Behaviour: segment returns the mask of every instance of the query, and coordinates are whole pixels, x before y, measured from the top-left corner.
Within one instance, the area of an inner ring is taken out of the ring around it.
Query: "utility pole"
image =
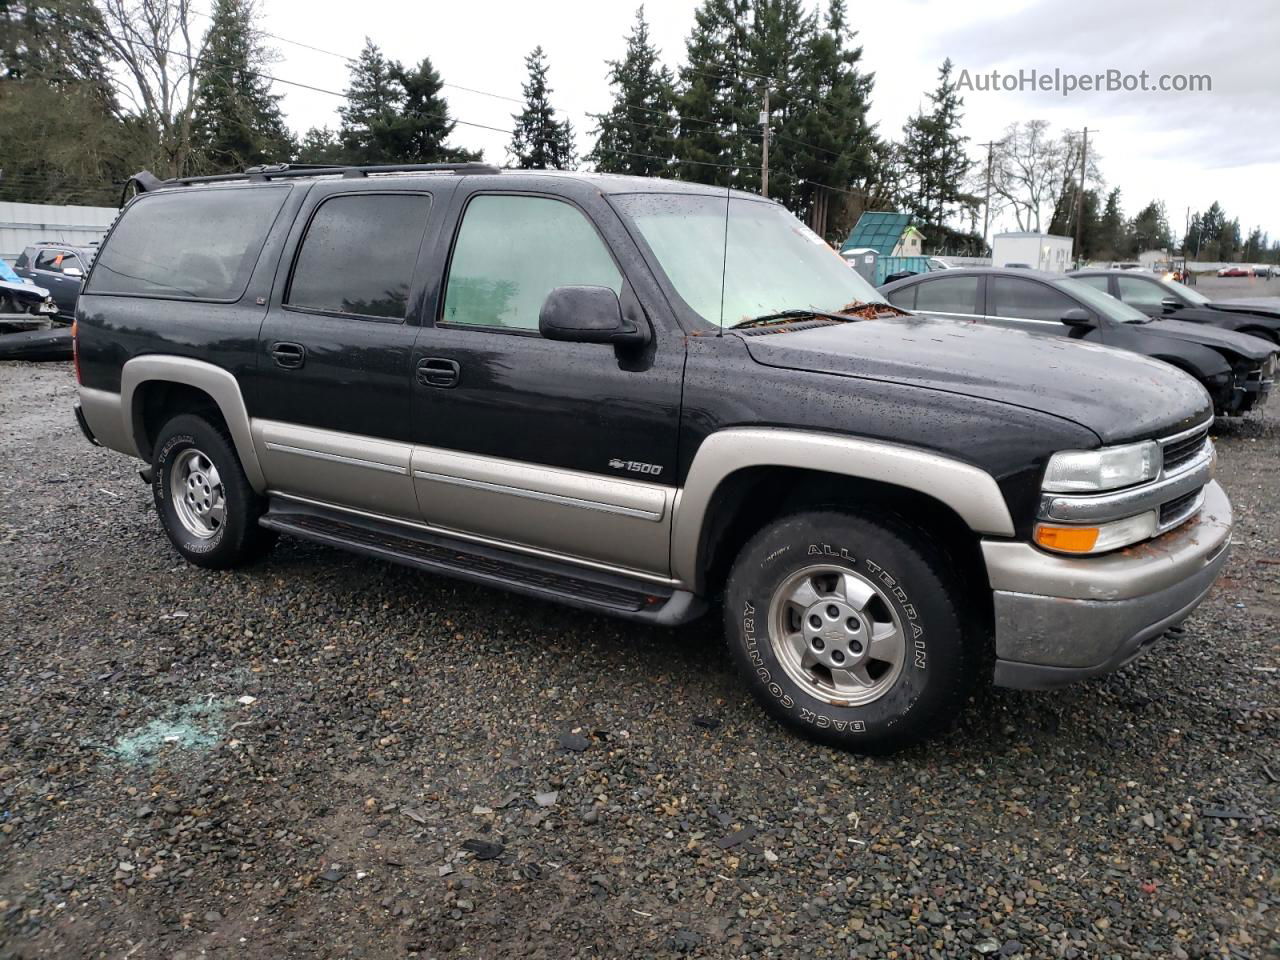
[[[1075,257],[1079,263],[1083,255],[1082,244],[1083,205],[1087,164],[1088,134],[1091,130],[1086,126],[1083,131],[1080,183],[1077,196],[1076,213],[1076,220]],[[1100,131],[1092,130],[1096,133]]]
[[[769,164],[770,126],[769,87],[767,82],[764,86],[763,99],[763,108],[759,116],[759,122],[763,129],[761,180],[762,197],[769,198]]]
[[[1004,141],[991,141],[979,146],[987,146],[988,152],[986,174],[986,186],[984,206],[984,222],[983,237],[984,249],[987,244],[987,236],[989,228],[990,214],[990,200],[992,184],[993,160],[993,152],[994,146]]]

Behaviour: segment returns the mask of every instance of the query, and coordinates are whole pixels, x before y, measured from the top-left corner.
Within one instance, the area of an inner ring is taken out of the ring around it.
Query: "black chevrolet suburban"
[[[147,174],[101,248],[77,308],[78,417],[89,440],[145,460],[159,518],[176,549],[194,565],[224,568],[256,558],[282,533],[592,611],[670,626],[721,607],[732,660],[769,713],[818,740],[854,750],[889,751],[945,727],[980,670],[1007,687],[1046,688],[1120,668],[1189,615],[1209,590],[1226,560],[1233,516],[1214,474],[1211,400],[1195,381],[1165,364],[1108,348],[909,313],[891,306],[783,207],[751,195],[674,181],[452,165],[406,168],[260,169],[236,176],[159,182]]]

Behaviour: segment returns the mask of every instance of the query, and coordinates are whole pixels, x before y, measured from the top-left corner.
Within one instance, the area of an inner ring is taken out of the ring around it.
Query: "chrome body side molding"
[[[1016,532],[1006,502],[993,476],[980,469],[953,459],[907,447],[875,441],[780,428],[732,428],[712,434],[699,446],[682,490],[672,532],[672,576],[696,591],[702,588],[703,572],[699,567],[699,549],[704,522],[719,486],[736,471],[759,466],[796,467],[885,483],[926,494],[949,506],[975,533],[1011,537]]]

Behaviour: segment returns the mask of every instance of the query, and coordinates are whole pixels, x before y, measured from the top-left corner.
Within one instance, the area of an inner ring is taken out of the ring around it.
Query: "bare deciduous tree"
[[[1070,190],[1070,182],[1079,178],[1081,153],[1081,132],[1069,131],[1058,137],[1053,136],[1046,121],[1031,120],[1024,123],[1012,123],[994,150],[992,174],[992,212],[1011,207],[1020,230],[1041,232],[1043,215],[1051,213]],[[1088,159],[1088,180],[1100,185],[1101,177],[1092,150]]]
[[[196,67],[204,51],[203,40],[192,26],[193,9],[189,0],[102,0],[101,5],[106,27],[105,43],[111,55],[118,60],[128,76],[128,82],[118,84],[120,97],[131,104],[141,121],[153,128],[158,151],[154,160],[155,172],[163,177],[184,173],[191,153],[191,122],[196,80]]]

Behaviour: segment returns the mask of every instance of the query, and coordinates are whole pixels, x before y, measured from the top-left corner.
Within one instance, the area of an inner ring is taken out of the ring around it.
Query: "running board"
[[[259,524],[267,529],[387,561],[609,615],[661,625],[674,625],[694,620],[707,609],[704,601],[685,591],[639,579],[451,537],[442,533],[272,496]]]

